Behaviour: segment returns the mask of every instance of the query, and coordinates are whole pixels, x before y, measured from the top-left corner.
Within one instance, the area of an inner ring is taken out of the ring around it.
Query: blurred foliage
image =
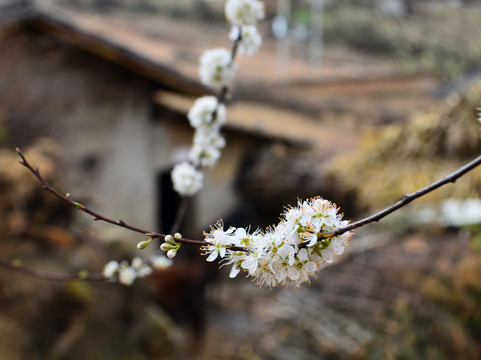
[[[1,147],[8,138],[8,132],[6,128],[1,124],[1,118],[0,121],[0,145]]]
[[[364,359],[478,359],[481,355],[481,273],[480,226],[470,226],[471,235],[469,242],[436,243],[431,245],[432,253],[437,256],[421,263],[403,267],[397,276],[406,292],[377,316],[374,341],[365,349]],[[330,174],[349,190],[356,192],[362,208],[378,209],[400,198],[405,193],[415,191],[445,176],[478,155],[480,147],[479,123],[476,119],[476,108],[481,102],[481,81],[475,81],[460,93],[453,93],[441,103],[429,111],[412,115],[405,123],[389,125],[367,136],[356,154],[335,159],[330,166]],[[420,203],[437,203],[446,198],[479,198],[481,194],[481,175],[479,171],[474,171],[457,181],[455,186],[447,186],[416,201]]]
[[[478,67],[481,54],[481,46],[478,40],[481,33],[481,29],[478,25],[481,21],[481,9],[476,7],[468,8],[461,7],[457,9],[445,4],[424,8],[413,14],[401,17],[388,15],[364,6],[351,4],[343,6],[337,5],[326,10],[325,21],[325,37],[327,42],[336,43],[342,42],[359,49],[388,55],[401,64],[406,71],[414,73],[423,72],[433,73],[444,78],[453,78],[460,75],[466,71]]]
[[[474,224],[466,227],[470,230],[473,235],[470,240],[470,244],[473,249],[476,250],[481,250],[481,224]]]
[[[451,95],[444,101],[430,111],[413,115],[403,124],[393,124],[372,133],[364,138],[357,153],[338,157],[330,164],[329,173],[349,191],[353,191],[358,195],[358,207],[371,209],[380,208],[400,198],[406,193],[415,191],[445,176],[478,155],[480,147],[479,123],[476,119],[475,109],[481,102],[481,81],[473,82],[463,93]],[[479,198],[481,194],[481,171],[473,171],[457,181],[456,186],[446,186],[418,200],[417,203],[435,203],[446,198]]]
[[[65,204],[60,202],[42,189],[35,177],[29,175],[24,167],[18,165],[18,156],[14,150],[0,148],[0,243],[12,237],[25,236],[34,237],[46,244],[57,246],[69,246],[73,244],[73,237],[61,226],[69,223],[71,211]],[[26,149],[25,153],[33,164],[41,168],[43,176],[50,182],[57,175],[55,162],[60,158],[60,147],[55,143],[45,137]]]
[[[479,359],[481,347],[472,340],[460,320],[450,316],[428,303],[414,304],[409,299],[399,299],[377,319],[377,335],[367,349],[363,359],[408,360],[414,360],[435,359],[439,360],[458,359]]]
[[[464,250],[454,249],[451,254],[442,254],[423,270],[410,268],[405,270],[400,276],[406,287],[417,294],[415,296],[401,297],[383,313],[377,316],[376,324],[378,335],[366,350],[366,359],[479,359],[481,355],[481,309],[479,305],[481,297],[481,251],[473,251],[467,246]]]

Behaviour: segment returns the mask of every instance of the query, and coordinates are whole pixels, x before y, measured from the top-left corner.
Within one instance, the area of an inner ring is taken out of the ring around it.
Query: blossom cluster
[[[178,193],[189,196],[195,194],[202,188],[204,175],[188,162],[184,161],[184,162],[177,164],[172,171],[171,176],[173,183],[174,188]]]
[[[230,278],[235,277],[242,269],[260,285],[271,287],[278,285],[285,285],[293,287],[298,287],[315,275],[317,271],[327,264],[332,263],[336,255],[341,255],[348,246],[352,233],[348,231],[336,236],[329,234],[348,225],[349,221],[342,220],[342,216],[334,204],[322,198],[316,198],[297,203],[297,207],[288,208],[282,215],[279,224],[264,231],[257,230],[252,233],[245,229],[231,227],[225,231],[220,221],[210,232],[205,234],[205,241],[209,244],[202,248],[208,256],[207,261],[213,261],[220,257],[223,265],[232,264]]]
[[[106,279],[111,282],[118,282],[127,286],[132,285],[137,278],[143,278],[153,273],[153,269],[158,269],[165,268],[171,265],[172,261],[164,256],[152,255],[147,262],[138,257],[135,257],[130,264],[126,261],[121,261],[120,263],[114,260],[107,263],[104,267],[103,274]]]
[[[264,17],[264,5],[261,1],[255,0],[228,0],[225,5],[225,14],[228,21],[234,26],[255,25],[258,20],[262,20]]]
[[[192,196],[202,188],[203,182],[203,174],[200,170],[201,167],[213,167],[217,162],[221,154],[220,150],[225,146],[225,141],[220,132],[222,126],[226,121],[226,109],[222,103],[221,96],[205,96],[196,100],[188,113],[188,118],[191,125],[195,130],[192,147],[189,153],[188,160],[176,165],[173,170],[171,176],[175,190],[182,196]],[[262,39],[255,25],[260,20],[264,18],[264,4],[257,0],[227,0],[225,6],[225,14],[232,27],[228,37],[235,43],[232,52],[225,48],[218,48],[207,50],[199,57],[199,75],[201,83],[217,91],[224,92],[234,78],[237,66],[234,62],[235,50],[241,55],[252,55],[259,49]]]
[[[225,146],[225,141],[220,132],[221,127],[226,121],[226,110],[224,105],[220,104],[215,96],[205,96],[196,100],[193,106],[187,115],[191,125],[195,130],[193,144],[189,156],[189,160],[196,166],[213,167],[220,156],[220,149]]]

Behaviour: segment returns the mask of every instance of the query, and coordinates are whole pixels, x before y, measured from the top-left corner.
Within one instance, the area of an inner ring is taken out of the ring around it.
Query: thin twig
[[[239,33],[236,39],[234,40],[231,51],[231,58],[229,64],[229,66],[233,66],[234,63],[237,55],[239,46],[241,41],[242,41],[242,29],[243,28],[239,27]],[[229,92],[229,87],[226,85],[224,85],[219,92],[217,96],[218,105],[220,104],[224,104],[226,100],[227,95]],[[217,106],[216,108],[213,115],[214,119],[216,114],[217,110]]]
[[[352,223],[345,227],[340,228],[335,231],[322,234],[319,238],[337,236],[354,229],[362,227],[373,222],[377,222],[386,216],[405,206],[416,199],[421,197],[449,183],[453,183],[462,176],[481,165],[481,156],[442,179],[423,188],[416,192],[410,194],[406,194],[403,198],[392,205],[370,216]],[[86,207],[71,200],[69,196],[65,196],[61,194],[53,188],[42,178],[38,169],[33,169],[17,147],[17,152],[21,158],[20,163],[26,167],[33,173],[43,186],[44,189],[50,192],[64,201],[80,210],[85,212],[94,217],[94,219],[108,222],[114,225],[123,227],[133,231],[139,232],[153,238],[165,238],[165,235],[140,229],[136,227],[128,225],[121,220],[115,221],[104,216]],[[177,242],[187,245],[204,246],[209,245],[206,241],[181,238],[175,238]],[[247,251],[244,247],[230,247],[235,251]]]
[[[182,221],[186,212],[189,201],[189,197],[182,197],[178,208],[174,222],[169,232],[171,234],[177,233],[179,231],[181,224]]]
[[[34,278],[53,281],[72,281],[76,280],[89,281],[105,281],[105,276],[101,273],[89,273],[86,271],[80,271],[79,273],[75,274],[59,273],[47,272],[33,269],[22,264],[14,260],[13,261],[0,257],[0,266],[12,270],[16,271]]]
[[[335,231],[323,234],[323,236],[337,236],[354,229],[362,227],[373,222],[377,222],[386,216],[405,206],[416,199],[421,197],[449,183],[453,183],[462,176],[481,165],[481,155],[479,157],[442,179],[427,186],[413,193],[405,194],[403,198],[392,205],[370,216],[352,223],[346,227],[340,228]]]
[[[102,221],[136,232],[143,234],[151,238],[159,238],[164,239],[166,235],[150,231],[134,226],[128,224],[121,219],[117,220],[114,220],[103,215],[77,202],[73,201],[68,193],[65,196],[55,189],[42,177],[38,168],[33,168],[24,156],[19,148],[15,148],[17,153],[21,159],[19,162],[29,170],[38,180],[42,185],[44,189],[68,204],[86,213],[93,217],[94,221]],[[207,245],[207,242],[199,240],[193,240],[181,238],[176,238],[176,242],[183,244],[200,246]]]
[[[414,193],[406,194],[403,198],[392,205],[379,212],[332,232],[323,234],[322,237],[328,237],[337,236],[354,229],[362,227],[370,223],[379,221],[383,218],[392,213],[405,206],[416,199],[421,197],[447,184],[452,183],[481,164],[481,156],[460,168],[446,177],[423,188]],[[10,260],[0,257],[0,266],[12,270],[25,274],[34,278],[53,281],[72,281],[76,280],[91,281],[104,281],[106,277],[101,273],[90,273],[86,271],[81,271],[77,274],[57,273],[47,272],[33,269],[24,265],[19,262]],[[70,197],[61,194],[47,183],[42,177],[38,169],[33,169],[17,147],[17,152],[21,159],[20,163],[30,170],[40,182],[45,190],[50,192],[67,203],[87,213],[97,219],[138,232],[149,233],[136,227],[128,225],[122,221],[118,222],[105,217],[70,199]],[[179,242],[190,245],[205,246],[207,242],[198,240],[176,239]],[[246,251],[245,248],[232,247],[231,249],[235,251]],[[166,235],[150,233],[149,235],[161,237]]]

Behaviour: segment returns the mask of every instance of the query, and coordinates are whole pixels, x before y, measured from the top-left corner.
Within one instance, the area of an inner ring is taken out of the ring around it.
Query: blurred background
[[[392,204],[403,196],[447,175],[481,153],[480,132],[475,110],[481,103],[481,3],[473,0],[266,0],[266,19],[259,25],[264,43],[258,55],[238,58],[239,68],[228,103],[228,124],[222,129],[228,143],[217,166],[206,174],[205,189],[191,200],[181,230],[185,237],[198,239],[221,217],[227,226],[265,227],[276,223],[285,205],[295,205],[299,198],[321,196],[337,203],[347,218],[355,220]],[[358,230],[347,253],[300,289],[260,289],[242,275],[232,281],[224,268],[206,262],[197,248],[182,248],[174,265],[128,287],[115,284],[78,282],[58,283],[34,279],[0,268],[0,352],[2,360],[31,359],[477,359],[481,358],[481,172],[477,169],[456,182],[421,199],[380,222]],[[222,0],[0,0],[0,256],[46,271],[75,273],[82,269],[100,273],[107,261],[147,257],[155,246],[140,252],[134,246],[143,236],[100,223],[69,208],[41,189],[40,184],[18,163],[14,148],[18,145],[52,185],[99,212],[154,231],[166,232],[172,226],[180,200],[171,188],[170,173],[173,165],[187,156],[193,133],[185,116],[195,98],[210,92],[198,82],[197,60],[205,49],[230,45]]]

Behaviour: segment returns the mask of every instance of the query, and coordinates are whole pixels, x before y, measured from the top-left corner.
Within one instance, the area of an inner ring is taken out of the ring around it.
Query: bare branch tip
[[[16,147],[18,148],[15,148],[15,150],[17,154],[20,158],[19,163],[23,165],[26,165],[26,161],[23,154],[20,149],[20,148]]]

